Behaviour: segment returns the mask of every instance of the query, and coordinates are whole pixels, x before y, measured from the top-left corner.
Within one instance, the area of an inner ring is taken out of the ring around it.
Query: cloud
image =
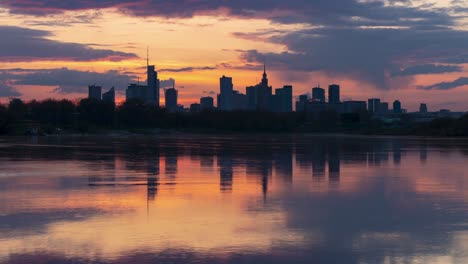
[[[421,65],[411,66],[403,69],[399,69],[392,72],[392,76],[405,76],[423,74],[433,74],[444,73],[457,72],[461,72],[463,71],[463,67],[456,65],[443,65],[427,64],[425,65]]]
[[[11,26],[0,26],[0,35],[5,36],[0,43],[0,61],[7,62],[27,62],[39,60],[77,61],[94,61],[101,60],[118,61],[138,58],[135,54],[116,51],[105,49],[94,49],[87,45],[72,43],[61,42],[47,39],[52,34],[48,31],[31,29]]]
[[[0,81],[0,97],[17,97],[21,96],[21,93],[20,93],[14,88],[7,84],[9,83],[2,81]]]
[[[265,52],[261,50],[241,51],[241,57],[248,65],[255,65],[266,60],[269,66],[286,74],[293,71],[300,72],[310,72],[321,71],[331,76],[345,77],[365,83],[379,89],[390,89],[395,82],[391,78],[406,76],[409,83],[415,74],[449,72],[460,71],[460,68],[432,67],[427,65],[468,63],[468,31],[455,29],[459,24],[463,10],[458,6],[459,2],[453,2],[451,7],[437,8],[431,5],[422,5],[408,0],[374,1],[348,0],[289,0],[255,0],[222,1],[206,0],[202,1],[184,0],[113,0],[99,1],[79,0],[71,1],[37,0],[33,2],[26,0],[4,0],[0,5],[8,9],[12,13],[40,15],[61,13],[67,11],[78,11],[108,8],[114,8],[120,12],[131,16],[177,18],[187,18],[199,15],[210,15],[250,19],[257,18],[270,20],[273,24],[300,24],[293,30],[279,30],[274,28],[256,32],[237,32],[234,36],[261,42],[268,42],[284,46],[285,53]],[[179,69],[163,69],[169,72],[187,72],[201,69],[188,67]],[[404,71],[395,73],[395,69],[405,69]]]
[[[96,84],[106,88],[114,87],[118,90],[123,91],[129,83],[135,82],[137,78],[136,76],[123,74],[116,71],[110,71],[102,73],[87,71],[82,71],[65,68],[58,69],[14,69],[0,70],[0,83],[8,83],[10,88],[20,85],[43,86],[56,86],[55,92],[64,94],[73,93],[85,93],[89,84]],[[17,96],[17,94],[10,95],[0,94],[0,96]]]
[[[172,78],[170,78],[166,80],[160,80],[160,89],[171,88],[173,87],[175,80]]]
[[[443,82],[428,86],[424,86],[418,88],[420,89],[427,90],[448,90],[468,85],[468,77],[462,77],[460,78],[455,80],[451,82]]]
[[[188,67],[172,69],[167,68],[165,69],[160,69],[159,72],[188,72],[199,71],[210,70],[214,70],[218,68],[214,67],[211,67],[205,66],[207,67]]]
[[[77,11],[107,8],[115,8],[123,13],[138,16],[150,17],[154,16],[167,17],[192,17],[198,14],[224,14],[246,18],[267,18],[279,23],[305,23],[325,25],[370,25],[395,25],[444,26],[453,25],[452,21],[447,13],[413,7],[408,3],[401,5],[389,5],[382,1],[332,0],[327,1],[317,0],[293,0],[289,1],[279,0],[263,0],[251,1],[247,0],[229,1],[223,1],[207,0],[203,1],[181,0],[160,0],[156,1],[138,0],[112,0],[100,1],[78,0],[71,1],[37,0],[33,2],[26,0],[3,0],[0,5],[8,9],[12,13],[38,15],[62,13],[66,11]],[[403,3],[408,1],[397,1]]]
[[[331,75],[342,76],[368,83],[376,88],[385,89],[391,88],[390,82],[391,74],[395,69],[407,67],[415,71],[429,70],[427,66],[422,67],[417,65],[435,64],[456,56],[468,53],[468,49],[464,43],[468,43],[468,32],[449,29],[430,30],[410,29],[398,29],[376,28],[372,29],[350,28],[343,29],[339,28],[318,28],[298,30],[282,34],[262,36],[262,32],[236,34],[244,38],[260,38],[264,41],[284,45],[287,51],[281,53],[263,52],[255,50],[246,51],[241,53],[241,58],[247,63],[261,63],[266,60],[270,68],[275,68],[282,71],[304,71],[308,72],[321,71]],[[448,68],[432,67],[432,71],[448,70]],[[461,67],[452,67],[451,70],[461,70]]]

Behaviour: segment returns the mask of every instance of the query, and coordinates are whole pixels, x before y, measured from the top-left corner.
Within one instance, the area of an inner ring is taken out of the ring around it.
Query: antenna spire
[[[147,45],[147,68],[149,65],[149,48]]]

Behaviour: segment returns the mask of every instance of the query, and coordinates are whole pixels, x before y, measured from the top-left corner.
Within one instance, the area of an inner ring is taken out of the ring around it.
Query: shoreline
[[[257,131],[245,132],[223,131],[206,131],[196,130],[190,131],[172,130],[150,129],[146,130],[142,129],[137,131],[121,130],[107,130],[97,131],[94,133],[69,133],[67,132],[55,134],[31,135],[7,134],[0,135],[0,138],[4,139],[13,138],[47,138],[60,137],[65,138],[70,137],[95,138],[104,137],[113,138],[136,137],[172,137],[195,136],[215,136],[219,137],[228,136],[246,137],[255,136],[288,136],[311,137],[319,137],[353,138],[360,139],[366,138],[383,139],[387,139],[396,138],[400,139],[435,140],[468,140],[467,136],[435,136],[404,134],[372,134],[354,133],[332,132],[267,132]]]

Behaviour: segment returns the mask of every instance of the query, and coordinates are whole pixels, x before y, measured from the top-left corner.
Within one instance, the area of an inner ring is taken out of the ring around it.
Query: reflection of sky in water
[[[468,182],[464,171],[468,148],[462,141],[426,141],[420,140],[290,136],[259,137],[201,137],[185,138],[71,139],[43,139],[25,144],[19,140],[8,145],[0,144],[0,262],[15,263],[35,262],[76,263],[98,260],[107,263],[145,263],[162,262],[185,263],[257,263],[261,262],[276,263],[468,263],[467,196]]]

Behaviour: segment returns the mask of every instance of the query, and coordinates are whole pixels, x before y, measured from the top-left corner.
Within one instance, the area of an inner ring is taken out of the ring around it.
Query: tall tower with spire
[[[263,85],[266,87],[268,87],[268,80],[266,70],[266,63],[264,63],[264,68],[263,77],[261,83]]]

